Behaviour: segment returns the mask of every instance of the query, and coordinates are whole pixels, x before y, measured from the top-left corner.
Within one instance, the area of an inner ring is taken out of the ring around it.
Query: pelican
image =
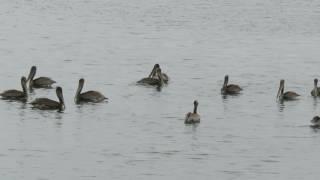
[[[224,83],[222,88],[221,90],[222,94],[229,94],[231,95],[240,93],[241,89],[242,90],[239,86],[234,84],[230,84],[228,85],[229,76],[227,74],[224,79]]]
[[[27,81],[29,81],[29,88],[50,88],[52,84],[56,83],[57,82],[48,77],[39,77],[35,79],[34,78],[37,69],[36,66],[32,66],[28,77]]]
[[[76,104],[80,103],[81,102],[93,102],[95,103],[100,102],[109,98],[107,98],[99,92],[97,91],[89,91],[82,93],[81,92],[83,88],[84,84],[84,80],[82,77],[79,81],[78,88],[74,99]]]
[[[284,85],[285,81],[284,80],[280,80],[280,85],[277,95],[277,99],[282,100],[295,100],[299,95],[300,97],[300,95],[292,91],[290,91],[284,92]]]
[[[164,83],[163,76],[162,78],[161,68],[156,68],[155,73],[156,71],[156,76],[159,78],[149,78],[151,77],[144,78],[137,82],[139,84],[143,84],[155,86],[162,87]]]
[[[311,121],[311,123],[314,125],[311,125],[311,127],[318,128],[320,127],[320,117],[319,116],[315,116]]]
[[[185,120],[185,124],[189,124],[200,123],[200,116],[197,112],[198,102],[196,99],[194,102],[194,109],[193,113],[189,112],[186,115]]]
[[[38,98],[31,102],[31,103],[33,107],[42,110],[56,110],[63,111],[65,108],[64,100],[63,96],[62,89],[61,87],[57,87],[56,90],[56,94],[59,100],[59,102],[46,98]]]
[[[4,91],[4,92],[0,94],[0,97],[1,95],[3,99],[16,100],[26,101],[28,96],[27,91],[27,84],[26,86],[27,81],[25,77],[21,77],[21,83],[22,89],[23,91],[16,90],[12,89],[14,90],[10,90]]]
[[[157,77],[156,73],[157,68],[160,68],[160,65],[159,64],[155,64],[154,67],[148,77],[151,78],[158,78],[158,75]],[[163,73],[161,73],[162,78],[165,84],[166,83],[167,84],[169,80],[169,78],[167,74]]]
[[[320,87],[317,87],[318,80],[316,77],[314,80],[314,88],[311,92],[311,95],[315,97],[320,96]]]

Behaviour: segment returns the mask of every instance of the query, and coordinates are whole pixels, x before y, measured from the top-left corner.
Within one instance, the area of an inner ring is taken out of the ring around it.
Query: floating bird
[[[156,69],[161,67],[160,66],[159,64],[155,64],[154,67],[148,77],[151,78],[156,78],[157,80],[158,76],[156,74]],[[163,73],[161,73],[162,78],[165,84],[166,83],[167,84],[169,80],[169,78],[167,74]]]
[[[284,85],[285,81],[283,80],[280,81],[280,85],[277,95],[277,99],[282,100],[295,100],[299,95],[300,97],[300,95],[292,91],[288,91],[284,93]]]
[[[14,100],[26,101],[28,96],[27,91],[27,81],[25,77],[21,77],[21,83],[22,89],[23,91],[16,90],[12,89],[14,90],[10,90],[4,91],[4,92],[0,94],[0,97],[1,95],[3,99]]]
[[[48,77],[41,77],[34,79],[35,73],[36,75],[36,70],[37,70],[36,66],[32,66],[28,77],[27,81],[29,81],[29,88],[50,88],[52,84],[56,83],[57,82]]]
[[[320,96],[320,87],[317,87],[318,79],[316,79],[318,78],[314,79],[314,88],[311,92],[311,95],[315,97]]]
[[[42,110],[56,110],[63,111],[65,108],[64,100],[63,96],[62,89],[61,87],[57,87],[56,90],[56,94],[59,100],[59,102],[46,98],[38,98],[36,99],[32,102],[31,103],[33,107]]]
[[[144,78],[137,82],[138,84],[142,84],[155,86],[162,87],[164,83],[162,75],[161,70],[160,68],[156,68],[155,73],[156,71],[156,76],[159,78],[149,78],[151,77]]]
[[[189,112],[186,115],[185,120],[185,124],[191,124],[200,123],[200,116],[197,112],[198,102],[196,99],[194,102],[194,109],[193,113]]]
[[[97,103],[102,101],[109,98],[107,98],[99,92],[97,91],[89,91],[82,93],[81,92],[83,88],[84,84],[84,80],[82,77],[79,81],[78,88],[74,99],[77,104],[81,102],[92,102]]]
[[[312,124],[311,127],[316,128],[320,128],[320,117],[319,116],[315,116],[311,121]]]
[[[227,74],[224,79],[224,83],[222,89],[221,88],[221,93],[226,95],[227,94],[233,95],[236,94],[240,93],[241,89],[242,90],[239,86],[234,84],[229,84],[228,86],[228,82],[229,78]]]

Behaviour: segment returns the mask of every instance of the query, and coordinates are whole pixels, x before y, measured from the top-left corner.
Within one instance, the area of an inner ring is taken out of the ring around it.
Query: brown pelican
[[[56,90],[56,94],[59,100],[59,102],[46,98],[38,98],[36,99],[32,102],[31,103],[33,107],[42,110],[56,110],[63,111],[65,108],[64,100],[63,96],[62,89],[61,87],[57,87]]]
[[[78,88],[74,99],[77,104],[81,102],[93,102],[95,103],[100,102],[109,98],[107,98],[99,92],[97,91],[89,91],[82,93],[81,92],[83,88],[84,84],[84,80],[82,77],[79,81]]]
[[[36,70],[37,70],[36,66],[32,66],[28,77],[27,81],[29,81],[29,88],[50,88],[52,84],[56,83],[57,82],[48,77],[41,77],[34,79],[35,73],[36,75]]]
[[[317,116],[313,117],[313,119],[311,121],[312,124],[311,127],[318,128],[320,128],[320,117],[318,116]]]
[[[231,95],[240,93],[241,89],[242,90],[239,86],[234,84],[229,84],[228,86],[228,82],[229,78],[227,74],[224,79],[224,83],[222,88],[221,91],[222,94],[231,94]]]
[[[198,102],[196,99],[194,102],[194,109],[193,113],[189,112],[186,115],[185,120],[185,124],[189,124],[200,123],[200,116],[197,112]]]
[[[139,84],[143,84],[155,86],[162,87],[164,83],[162,75],[161,70],[160,68],[156,68],[155,73],[156,71],[156,76],[159,78],[149,78],[151,77],[144,78],[137,82]]]
[[[314,88],[311,92],[311,95],[315,97],[320,96],[320,87],[317,87],[318,79],[314,79]]]
[[[300,97],[300,95],[292,91],[290,91],[284,92],[284,85],[285,81],[283,80],[280,81],[280,85],[277,95],[277,99],[282,100],[295,100],[299,95]]]
[[[16,100],[26,101],[28,96],[27,93],[27,84],[26,86],[27,81],[25,77],[21,77],[21,83],[22,89],[23,91],[16,90],[12,89],[14,90],[10,90],[4,91],[4,92],[0,94],[0,97],[1,95],[3,99]]]
[[[159,64],[155,64],[154,67],[148,77],[151,78],[156,78],[157,80],[158,77],[156,73],[157,68],[160,68],[160,65]],[[169,80],[169,78],[167,74],[163,73],[161,73],[162,78],[165,84],[166,83],[167,84]]]

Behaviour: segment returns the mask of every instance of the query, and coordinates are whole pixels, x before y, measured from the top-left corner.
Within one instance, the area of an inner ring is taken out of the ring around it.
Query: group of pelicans
[[[151,72],[148,77],[142,79],[137,82],[139,84],[151,85],[153,86],[162,87],[163,85],[168,83],[169,79],[168,75],[164,73],[163,74],[159,64],[155,64]],[[231,95],[239,94],[242,89],[238,85],[232,84],[228,84],[229,78],[227,74],[225,77],[223,86],[221,90],[222,94],[226,95],[230,94]],[[197,100],[195,100],[193,104],[194,104],[194,107],[193,112],[188,112],[185,117],[185,124],[193,124],[200,123],[200,116],[197,112],[198,104],[199,104]]]
[[[163,85],[168,83],[169,79],[169,77],[164,73],[162,73],[161,69],[159,65],[160,64],[155,64],[154,67],[148,77],[142,79],[137,83],[142,84],[153,85],[158,87],[162,87]],[[284,86],[285,82],[284,80],[280,80],[280,84],[277,95],[277,100],[282,101],[280,102],[291,100],[295,100],[300,96],[298,93],[291,91],[284,91]],[[235,95],[239,94],[242,90],[242,89],[239,85],[233,84],[229,84],[229,76],[225,75],[224,81],[223,85],[221,89],[221,94],[226,95]],[[196,99],[193,104],[194,104],[194,107],[193,112],[188,112],[185,117],[185,124],[193,124],[200,123],[200,116],[197,112],[198,107],[199,103]],[[314,87],[311,92],[311,95],[315,97],[320,97],[320,87],[317,86],[318,82],[318,79],[314,79]],[[311,121],[312,124],[311,127],[318,128],[320,128],[320,118],[319,116],[315,116]]]
[[[33,88],[51,88],[53,84],[57,82],[48,77],[42,77],[34,78],[37,70],[36,66],[32,66],[29,74],[28,78],[24,77],[25,76],[21,77],[21,81],[22,91],[13,89],[11,90],[7,90],[1,93],[0,94],[1,98],[7,100],[15,100],[25,102],[28,100],[28,90],[27,85],[29,88],[29,90],[33,90]],[[56,89],[56,94],[59,101],[55,101],[47,98],[37,98],[30,103],[33,107],[42,110],[57,110],[62,111],[65,109],[65,105],[62,90],[62,89],[59,85]],[[93,103],[101,102],[107,99],[104,95],[97,91],[89,91],[82,93],[81,92],[83,88],[84,84],[84,79],[81,78],[79,81],[78,88],[76,92],[75,99],[75,103],[79,104],[85,102],[95,102]]]
[[[48,77],[39,77],[34,79],[37,70],[36,66],[32,66],[28,78],[21,77],[21,81],[22,91],[16,90],[8,90],[1,93],[2,99],[12,100],[16,100],[26,102],[28,98],[28,91],[27,84],[30,90],[34,88],[51,88],[55,81]],[[56,94],[59,101],[55,101],[47,98],[38,98],[30,103],[33,107],[42,110],[57,110],[62,111],[65,109],[65,105],[62,90],[62,89],[59,85],[56,89]],[[108,99],[101,93],[97,91],[88,91],[81,94],[84,84],[84,80],[82,77],[79,81],[78,86],[74,100],[76,104],[89,102],[96,103],[105,101]],[[138,84],[155,86],[160,88],[169,82],[169,76],[161,71],[160,64],[155,64],[151,72],[148,77],[142,79],[137,82]],[[281,101],[296,100],[300,95],[292,91],[288,91],[284,92],[284,87],[285,81],[280,79],[280,84],[279,89],[277,95],[277,100]],[[229,80],[229,76],[225,75],[224,82],[220,92],[224,95],[236,95],[240,93],[242,89],[239,85],[233,84],[228,84]],[[185,119],[185,124],[193,124],[200,123],[200,115],[196,112],[199,104],[195,99],[193,112],[187,112]],[[315,97],[320,97],[320,87],[317,86],[318,82],[318,79],[314,79],[314,87],[311,92],[311,95]],[[320,116],[315,116],[311,121],[313,127],[320,128]]]

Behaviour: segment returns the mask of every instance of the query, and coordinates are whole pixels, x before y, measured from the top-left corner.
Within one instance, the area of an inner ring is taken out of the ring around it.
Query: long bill
[[[283,84],[281,82],[278,90],[277,97],[276,98],[278,99],[282,93],[283,88]]]

